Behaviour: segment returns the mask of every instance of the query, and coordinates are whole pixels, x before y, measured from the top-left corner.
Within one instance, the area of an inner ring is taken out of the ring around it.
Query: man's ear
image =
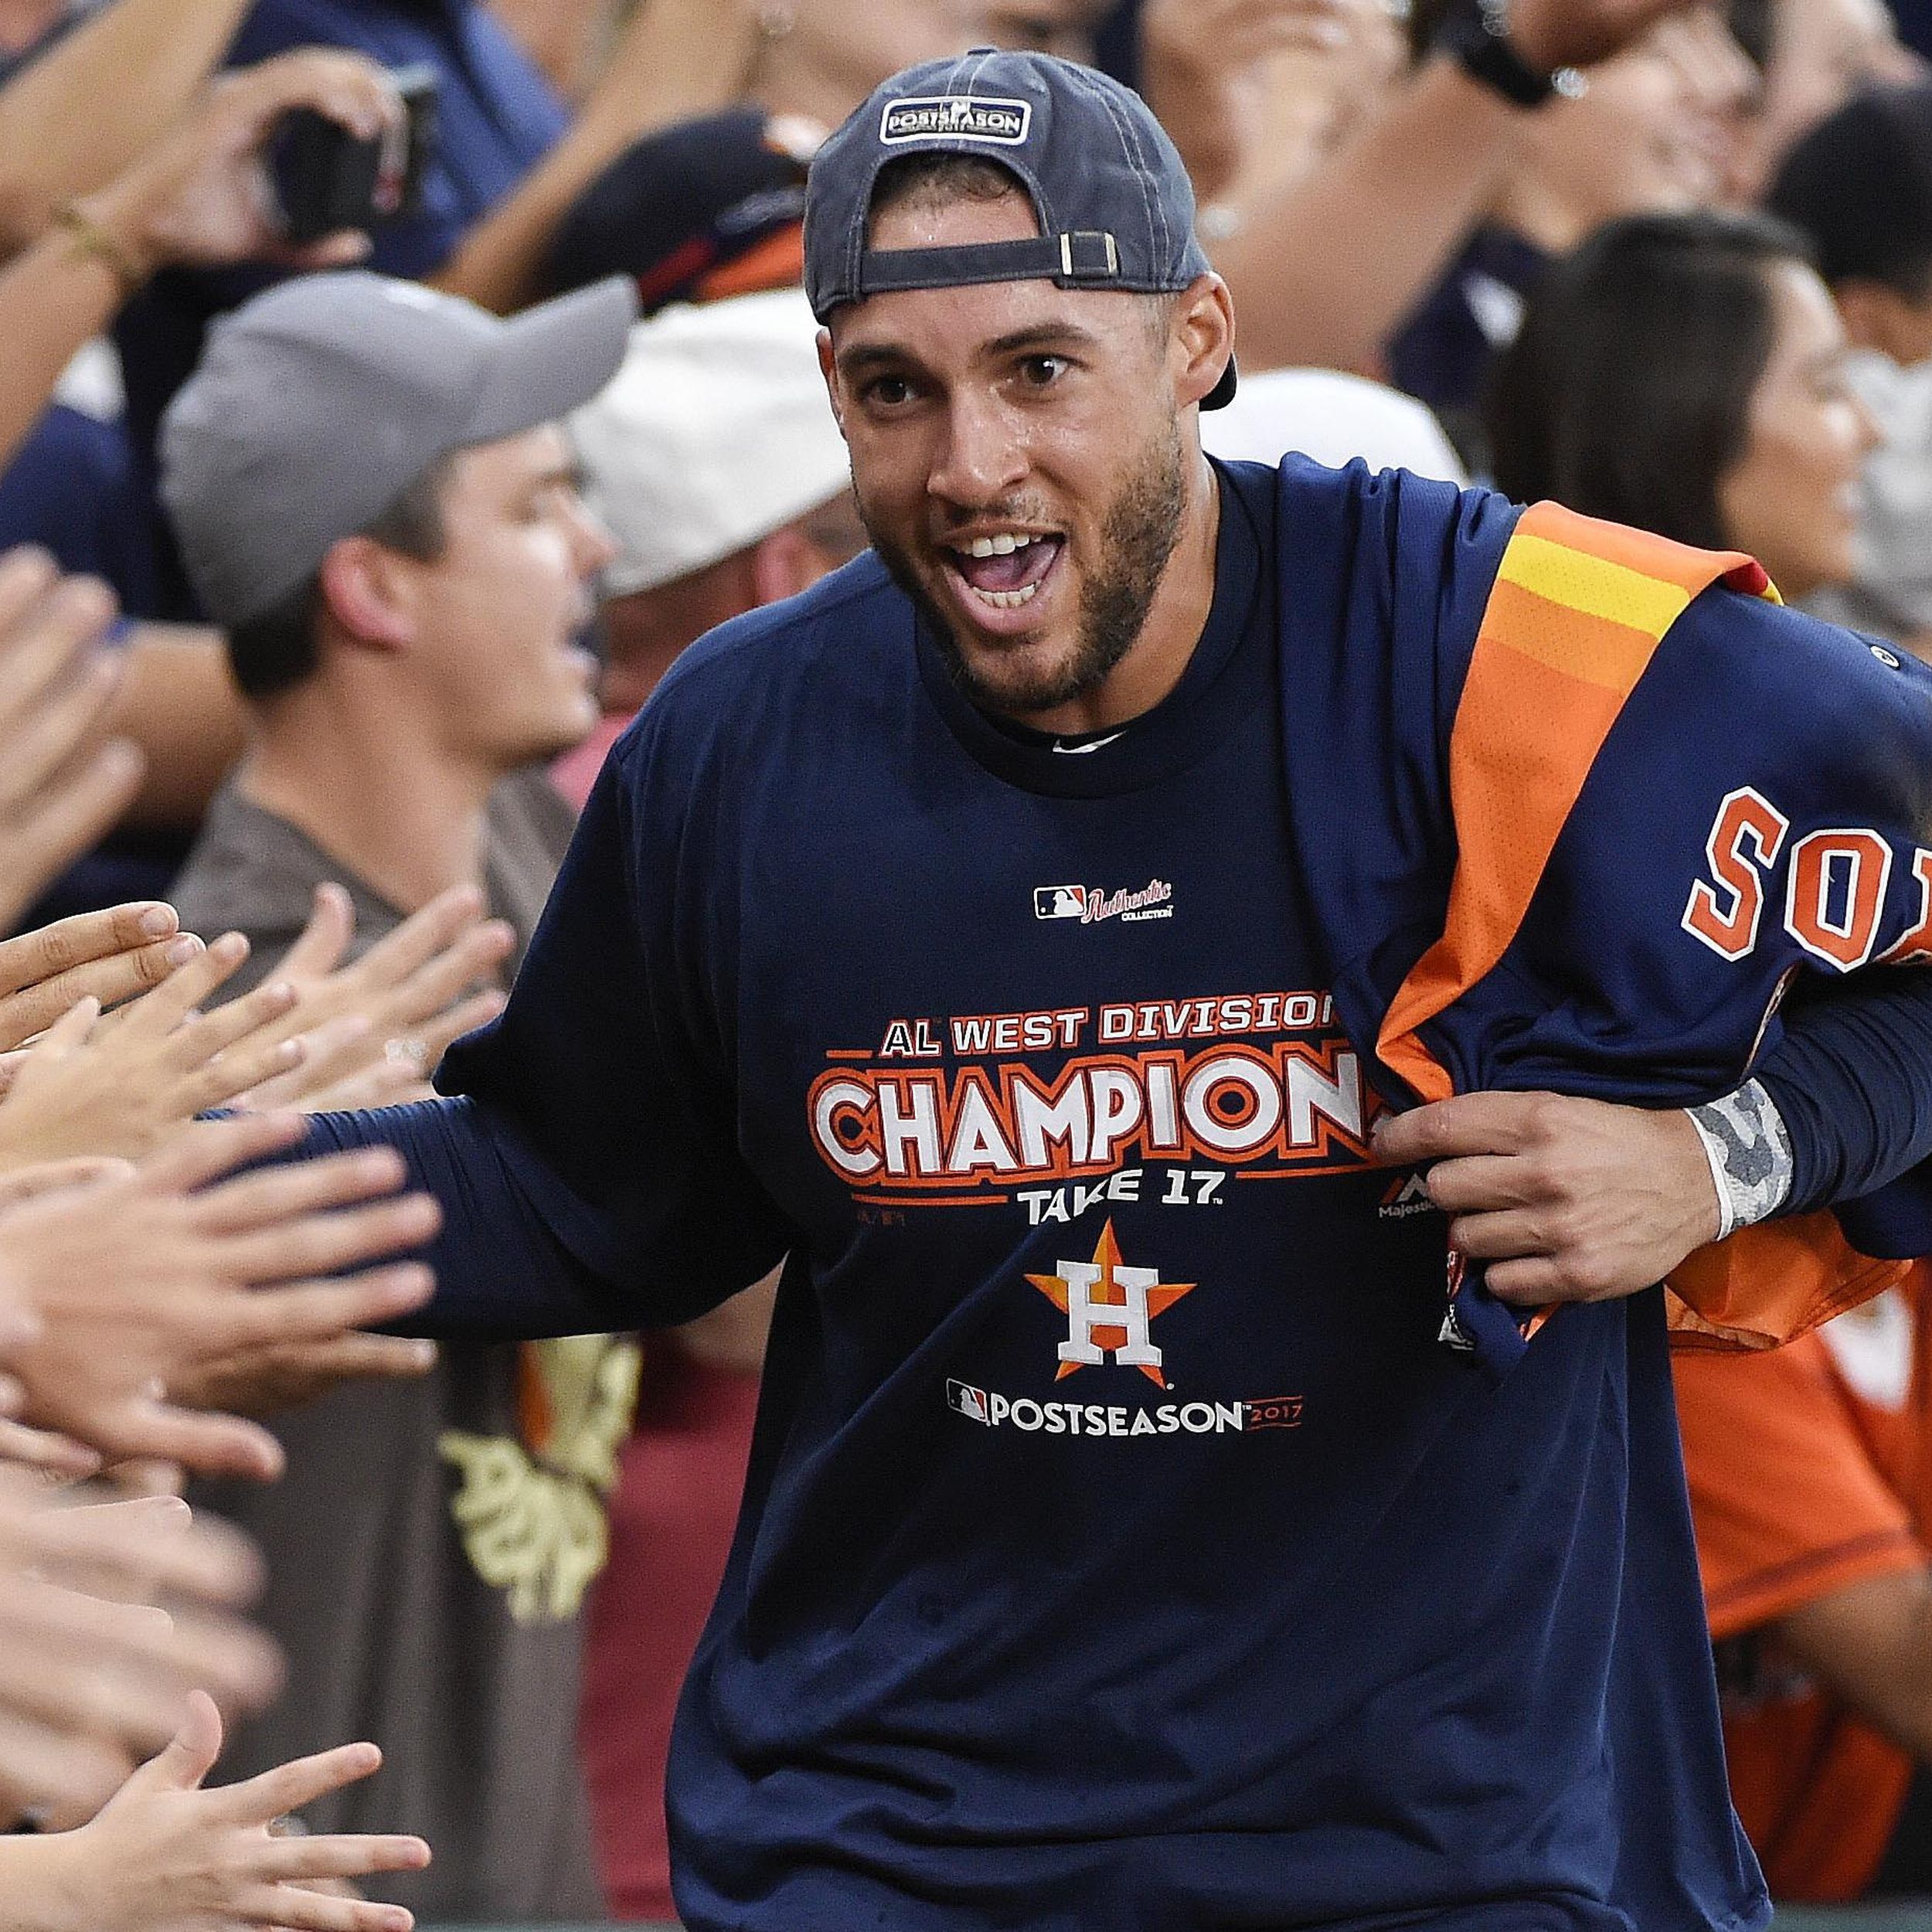
[[[394,650],[410,645],[415,635],[414,607],[407,574],[407,560],[370,538],[359,536],[338,540],[326,553],[318,573],[323,600],[337,627],[353,641],[376,649]]]
[[[845,430],[831,335],[828,329],[820,328],[816,340],[819,363],[834,416],[842,436]]]
[[[1219,276],[1211,273],[1201,277],[1177,298],[1173,317],[1172,340],[1177,368],[1178,400],[1182,406],[1199,403],[1215,389],[1234,352],[1235,323],[1231,300],[1226,284]]]
[[[753,590],[760,607],[803,593],[828,573],[828,561],[803,530],[795,524],[784,526],[762,539],[754,548],[751,559]]]

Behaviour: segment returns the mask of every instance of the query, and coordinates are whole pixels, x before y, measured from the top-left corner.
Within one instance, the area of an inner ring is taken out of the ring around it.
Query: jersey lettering
[[[1761,872],[1775,864],[1789,828],[1789,820],[1753,787],[1745,787],[1732,792],[1724,799],[1706,848],[1712,877],[1694,883],[1682,922],[1685,930],[1727,960],[1739,961],[1751,953],[1757,942],[1764,898]]]
[[[1913,927],[1882,957],[1883,963],[1903,964],[1932,961],[1932,852],[1920,847],[1916,850],[1912,871],[1919,886],[1919,907]]]
[[[1854,828],[1815,832],[1800,840],[1794,849],[1787,896],[1786,928],[1807,951],[1841,971],[1851,971],[1869,961],[1876,941],[1892,862],[1890,847],[1873,832]]]

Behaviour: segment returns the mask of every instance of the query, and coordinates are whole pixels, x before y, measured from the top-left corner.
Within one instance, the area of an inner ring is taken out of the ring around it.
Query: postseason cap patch
[[[1010,146],[1024,145],[1029,135],[1032,106],[1025,100],[950,95],[897,100],[886,104],[879,132],[882,143],[889,146],[934,137]]]

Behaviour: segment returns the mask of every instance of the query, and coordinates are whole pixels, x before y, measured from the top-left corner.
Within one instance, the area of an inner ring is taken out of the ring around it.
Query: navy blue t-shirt
[[[1335,586],[1284,580],[1275,565],[1276,477],[1226,469],[1214,615],[1179,688],[1114,739],[1072,750],[1015,737],[966,704],[877,563],[863,559],[800,601],[730,625],[683,658],[608,763],[503,1021],[451,1055],[444,1083],[471,1098],[341,1126],[343,1138],[398,1138],[452,1206],[433,1328],[497,1332],[688,1318],[787,1257],[740,1532],[682,1705],[668,1784],[680,1911],[696,1931],[1157,1932],[1406,1924],[1652,1932],[1760,1924],[1768,1907],[1729,1803],[1658,1294],[1567,1311],[1500,1382],[1441,1345],[1444,1226],[1413,1181],[1370,1165],[1371,1089],[1333,1011],[1284,800],[1282,668]],[[1410,485],[1395,622],[1468,631],[1512,525],[1492,500]],[[1396,491],[1325,484],[1361,526],[1362,569]],[[558,1254],[502,1234],[509,1199],[549,1230]]]

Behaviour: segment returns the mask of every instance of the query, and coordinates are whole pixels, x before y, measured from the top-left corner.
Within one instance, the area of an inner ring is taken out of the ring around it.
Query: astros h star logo
[[[1196,1284],[1162,1284],[1156,1270],[1127,1266],[1122,1261],[1111,1218],[1104,1229],[1091,1262],[1060,1262],[1055,1276],[1029,1274],[1026,1279],[1069,1318],[1069,1338],[1059,1345],[1056,1382],[1084,1367],[1103,1364],[1110,1355],[1118,1365],[1134,1366],[1158,1386],[1165,1387],[1162,1350],[1151,1341],[1151,1321],[1192,1291]]]

